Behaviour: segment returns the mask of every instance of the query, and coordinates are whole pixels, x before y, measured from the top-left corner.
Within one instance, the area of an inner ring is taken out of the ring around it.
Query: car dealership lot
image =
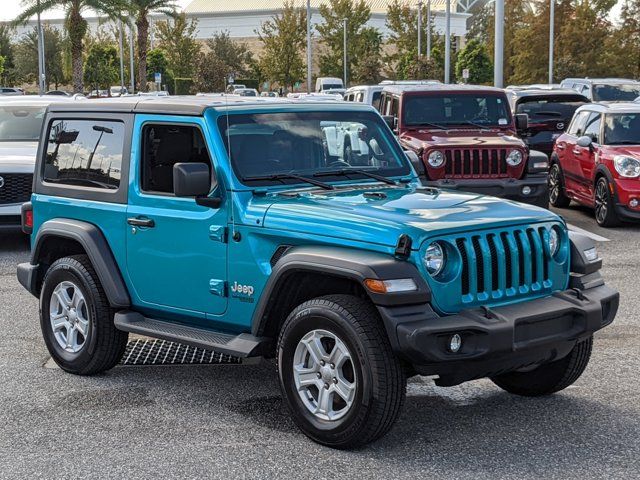
[[[613,325],[596,335],[594,354],[586,372],[574,386],[549,398],[531,399],[509,396],[486,379],[451,388],[435,388],[427,378],[410,380],[406,405],[394,430],[377,443],[357,451],[339,452],[314,444],[295,428],[280,397],[275,366],[269,362],[239,366],[118,367],[106,374],[93,377],[76,377],[45,366],[49,357],[41,339],[37,317],[38,302],[19,285],[15,277],[15,264],[28,258],[28,243],[18,234],[0,234],[0,385],[0,478],[71,478],[96,476],[100,478],[169,477],[269,478],[311,476],[315,478],[344,477],[389,478],[441,477],[452,478],[585,478],[637,477],[640,465],[640,382],[640,334],[638,280],[640,273],[640,225],[608,230],[597,227],[591,211],[574,207],[559,211],[571,225],[609,240],[598,244],[604,260],[603,273],[608,283],[621,291],[620,311]]]

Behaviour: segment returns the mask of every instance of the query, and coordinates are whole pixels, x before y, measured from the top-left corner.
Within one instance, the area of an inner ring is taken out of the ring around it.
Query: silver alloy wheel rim
[[[552,168],[548,178],[550,190],[550,199],[552,203],[558,200],[559,194],[559,181],[558,168],[555,164]]]
[[[313,330],[302,337],[295,350],[293,362],[293,374],[296,390],[305,407],[316,417],[323,420],[335,421],[347,414],[354,402],[356,390],[356,381],[355,368],[351,354],[345,344],[337,335],[325,330]]]
[[[84,296],[78,286],[69,281],[63,281],[55,287],[51,296],[49,313],[50,317],[50,321],[54,336],[60,347],[66,351],[72,353],[78,353],[84,346],[89,333],[88,307]]]
[[[607,182],[599,181],[596,188],[595,202],[596,218],[599,223],[603,223],[605,218],[606,218],[608,207]]]

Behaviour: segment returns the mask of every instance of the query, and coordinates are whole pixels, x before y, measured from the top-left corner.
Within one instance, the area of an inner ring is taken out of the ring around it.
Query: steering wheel
[[[352,167],[350,166],[352,165],[347,162],[342,160],[336,160],[338,161],[334,161],[329,164],[329,167]]]

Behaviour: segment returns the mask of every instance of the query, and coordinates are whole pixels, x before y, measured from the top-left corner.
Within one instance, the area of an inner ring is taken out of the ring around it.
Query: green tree
[[[606,49],[607,53],[607,64],[613,68],[613,75],[640,79],[640,0],[626,0],[623,4],[621,12],[620,26],[609,36]]]
[[[110,18],[122,18],[121,9],[121,0],[23,0],[24,9],[15,20],[15,24],[22,24],[38,13],[43,13],[51,10],[62,9],[65,14],[65,28],[70,44],[73,82],[74,92],[79,93],[83,91],[83,41],[87,32],[88,24],[83,14],[87,9]]]
[[[16,80],[15,64],[14,63],[15,47],[12,41],[15,35],[15,29],[6,24],[0,24],[0,54],[4,59],[4,67],[3,72],[0,76],[0,85],[8,85],[13,84]]]
[[[0,55],[0,78],[4,72],[5,58],[5,57]]]
[[[147,57],[149,33],[149,15],[156,13],[164,14],[171,17],[176,17],[177,6],[174,0],[126,0],[126,8],[134,18],[137,31],[137,51],[138,79],[138,90],[143,92],[147,91]]]
[[[263,45],[263,51],[260,60],[261,69],[267,79],[284,87],[293,87],[295,83],[301,81],[305,76],[305,69],[306,65],[302,55],[306,45],[306,13],[304,9],[294,7],[293,1],[286,0],[280,13],[263,23],[257,33]]]
[[[109,89],[111,85],[117,83],[119,76],[119,60],[117,48],[113,45],[96,43],[92,45],[88,52],[84,68],[84,80],[93,90],[102,89]]]
[[[63,64],[64,39],[60,31],[46,24],[43,24],[45,59],[46,89],[50,89],[52,82],[56,90],[60,84],[66,83],[68,79],[64,76]],[[35,27],[23,35],[23,36],[16,46],[15,53],[15,66],[17,74],[22,78],[30,82],[38,83],[38,35],[37,28]]]
[[[359,83],[372,84],[379,83],[382,79],[382,58],[381,54],[382,46],[382,35],[376,28],[366,27],[361,30],[361,34],[357,40],[359,43],[354,47],[358,54],[358,62],[353,65],[351,77],[354,83]]]
[[[159,47],[163,49],[168,63],[168,68],[175,77],[181,77],[188,78],[194,76],[195,65],[201,50],[200,45],[196,40],[197,20],[187,20],[186,15],[183,13],[175,16],[172,20],[158,22],[156,25],[156,36]]]
[[[196,74],[194,78],[194,85],[197,90],[210,92],[215,91],[224,91],[228,77],[232,75],[240,78],[247,75],[256,68],[254,64],[253,57],[245,43],[237,42],[231,39],[228,32],[214,33],[214,37],[206,41],[207,53],[201,55],[197,63]]]
[[[469,69],[469,77],[468,82],[474,84],[486,84],[491,82],[493,78],[493,65],[491,60],[487,53],[485,45],[476,40],[470,40],[463,49],[459,52],[456,63],[456,77],[458,81],[463,81],[463,69]]]
[[[365,27],[371,15],[371,9],[364,0],[331,0],[320,5],[319,12],[323,18],[323,22],[316,26],[322,42],[326,48],[319,58],[320,75],[342,77],[344,66],[344,19],[347,19],[347,68],[348,76],[353,77],[352,72],[357,74],[359,67],[358,63],[362,61],[366,52],[379,56],[381,47],[381,38],[374,29]]]

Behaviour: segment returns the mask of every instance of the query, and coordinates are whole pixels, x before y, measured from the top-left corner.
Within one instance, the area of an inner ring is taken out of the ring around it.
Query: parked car
[[[382,85],[363,85],[352,87],[346,90],[344,97],[345,101],[363,103],[370,105],[379,110],[382,91],[385,87]]]
[[[233,94],[246,97],[258,97],[259,95],[257,90],[252,88],[238,88],[233,91]]]
[[[242,89],[247,88],[246,85],[242,84],[229,84],[226,89],[227,93],[234,93],[236,89]]]
[[[640,221],[640,105],[633,103],[614,103],[585,105],[577,110],[567,132],[556,140],[549,177],[550,201],[555,207],[567,207],[572,200],[595,209],[595,217],[598,224],[604,227],[617,226],[621,220],[630,221]]]
[[[15,87],[0,87],[0,96],[20,96],[25,94],[25,93],[22,89]]]
[[[47,106],[54,102],[65,101],[67,97],[47,96],[14,96],[0,99],[0,228],[20,228],[21,205],[31,198],[33,174],[39,138]]]
[[[264,91],[260,93],[261,98],[262,97],[277,98],[280,96],[277,91]]]
[[[320,77],[316,79],[316,90],[315,88],[316,93],[321,93],[326,90],[337,89],[345,89],[344,84],[342,79],[334,77]]]
[[[66,97],[70,97],[73,95],[63,90],[50,90],[45,93],[45,95],[61,96]]]
[[[590,102],[588,98],[570,89],[554,89],[520,88],[516,89],[506,89],[513,114],[525,114],[529,117],[527,129],[518,131],[518,134],[530,148],[545,153],[548,157],[552,154],[554,142],[567,128],[577,108]]]
[[[522,114],[512,114],[505,90],[480,86],[432,84],[428,85],[398,85],[386,86],[382,93],[381,112],[397,135],[403,148],[414,152],[422,161],[421,176],[425,185],[488,194],[533,204],[546,208],[548,204],[547,173],[548,169],[548,157],[541,152],[531,151],[515,132],[528,128],[527,116]]]
[[[99,100],[52,107],[47,115],[31,203],[23,207],[24,229],[32,234],[31,261],[18,265],[18,281],[40,300],[40,323],[45,343],[54,361],[65,371],[80,375],[96,374],[117,365],[126,347],[128,332],[180,342],[240,357],[276,357],[281,388],[294,422],[313,440],[332,447],[348,448],[372,442],[390,430],[402,407],[408,375],[437,375],[441,387],[487,376],[508,392],[528,396],[549,395],[573,384],[588,365],[594,332],[612,323],[619,303],[618,293],[604,284],[594,241],[568,231],[563,220],[552,212],[494,198],[423,187],[394,136],[371,106],[289,100],[225,99],[192,96],[111,102],[109,110]],[[354,165],[326,154],[324,129],[340,124],[360,124],[371,152],[369,166]]]
[[[595,79],[583,78],[568,78],[561,82],[561,87],[574,89],[594,102],[627,102],[632,101],[640,95],[640,82],[628,79],[610,78]]]
[[[110,96],[113,97],[120,97],[120,96],[128,94],[128,90],[127,88],[123,86],[118,85],[116,86],[111,86],[110,89]]]

